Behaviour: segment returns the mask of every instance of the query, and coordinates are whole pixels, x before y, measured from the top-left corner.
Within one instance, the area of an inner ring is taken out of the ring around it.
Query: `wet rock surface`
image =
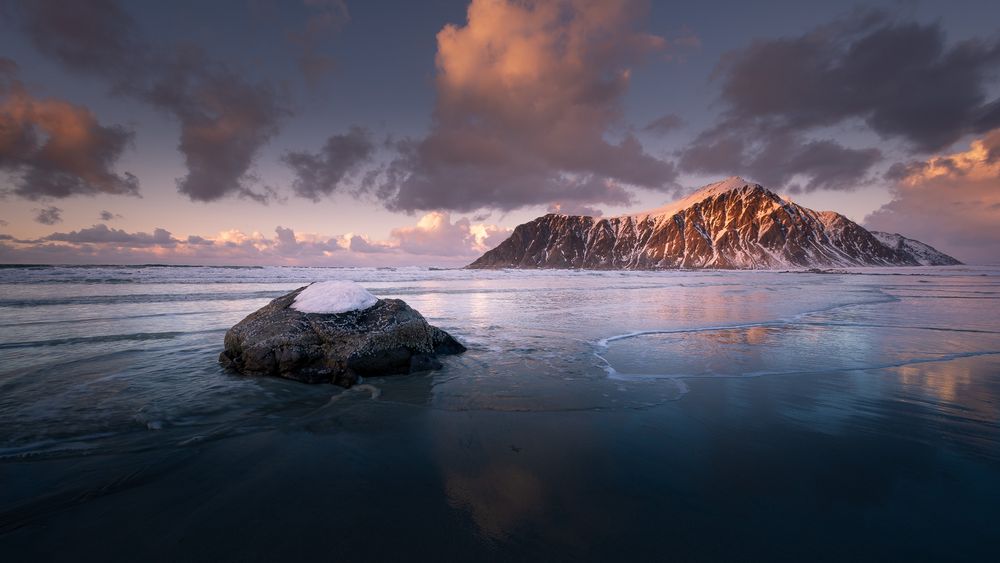
[[[295,298],[306,288],[300,288],[275,300],[247,317],[226,332],[224,349],[218,360],[225,367],[245,375],[269,375],[310,383],[332,383],[345,387],[355,384],[360,377],[410,373],[442,368],[438,355],[463,353],[467,349],[444,330],[429,325],[421,314],[399,299],[380,299],[370,308],[339,313],[306,313],[293,308]]]

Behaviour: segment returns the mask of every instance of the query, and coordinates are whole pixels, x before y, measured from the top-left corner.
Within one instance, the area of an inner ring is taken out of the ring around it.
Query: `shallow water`
[[[342,560],[431,558],[565,560],[647,559],[882,560],[887,558],[981,560],[1000,549],[1000,302],[1000,270],[968,267],[853,270],[845,273],[489,271],[389,269],[102,267],[7,267],[0,272],[0,552],[28,558],[253,560],[312,556]],[[370,379],[350,390],[228,374],[215,363],[226,328],[289,289],[322,279],[355,279],[380,297],[399,297],[470,346],[465,355],[446,358],[444,370],[428,374]]]

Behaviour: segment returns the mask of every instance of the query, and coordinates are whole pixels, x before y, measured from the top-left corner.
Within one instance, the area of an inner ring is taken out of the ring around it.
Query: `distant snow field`
[[[324,281],[311,284],[297,296],[292,306],[296,310],[307,313],[316,313],[331,314],[366,309],[376,304],[378,299],[363,287],[352,281]]]

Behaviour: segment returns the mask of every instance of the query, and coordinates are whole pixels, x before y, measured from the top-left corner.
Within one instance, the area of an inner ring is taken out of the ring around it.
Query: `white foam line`
[[[864,371],[878,369],[888,369],[917,364],[947,361],[969,357],[1000,354],[1000,351],[969,352],[965,353],[947,354],[934,358],[923,358],[905,362],[859,367],[847,367],[829,370],[796,371],[780,372],[768,371],[750,372],[738,375],[653,374],[634,374],[618,372],[600,352],[607,349],[610,342],[642,336],[662,334],[683,334],[765,327],[773,327],[800,324],[804,326],[815,326],[816,323],[804,323],[800,321],[809,317],[839,309],[867,305],[885,304],[901,301],[896,297],[876,289],[875,291],[882,299],[839,304],[810,311],[801,312],[785,318],[765,322],[677,329],[665,329],[638,331],[616,335],[595,341],[591,344],[596,348],[593,354],[599,360],[609,379],[625,381],[672,380],[681,384],[683,379],[709,379],[758,377],[776,375],[801,375],[847,371]],[[688,392],[685,384],[683,392]],[[854,326],[849,324],[843,324],[847,327]]]
[[[381,392],[379,388],[371,384],[361,383],[363,384],[358,384],[344,390],[337,394],[333,395],[327,403],[327,405],[336,402],[350,394],[361,392],[370,392],[370,399],[375,400],[379,399]]]
[[[858,371],[866,371],[896,368],[929,363],[936,363],[983,356],[1000,355],[1000,351],[982,351],[978,352],[966,352],[942,355],[932,358],[921,358],[907,361],[855,367],[846,366],[833,369],[790,371],[764,371],[748,372],[741,374],[714,374],[710,375],[680,374],[633,374],[617,372],[603,357],[595,353],[605,364],[605,369],[610,379],[625,381],[671,380],[682,384],[683,380],[696,379],[735,379],[754,378],[770,376],[795,376]],[[684,384],[684,393],[688,387]]]
[[[591,343],[601,348],[607,348],[608,343],[620,340],[641,336],[661,334],[679,334],[750,328],[766,326],[778,326],[788,324],[788,321],[781,320],[764,322],[730,325],[676,329],[662,329],[638,331],[611,336]]]
[[[660,329],[631,332],[608,337],[592,342],[595,346],[606,349],[609,342],[641,336],[660,334],[681,334],[762,327],[773,326],[785,326],[815,314],[826,313],[838,309],[864,305],[883,304],[901,301],[897,298],[883,293],[878,292],[885,299],[838,304],[810,311],[801,312],[791,316],[770,321],[751,323],[675,329]]]

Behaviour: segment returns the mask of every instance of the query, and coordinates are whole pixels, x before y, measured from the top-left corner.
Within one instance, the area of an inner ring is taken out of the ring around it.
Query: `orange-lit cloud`
[[[467,219],[459,219],[453,223],[448,212],[432,212],[423,216],[415,226],[392,229],[391,236],[395,245],[404,252],[412,254],[458,256],[475,256],[491,248],[506,238],[510,231],[493,225],[478,224],[474,225]]]
[[[1000,263],[1000,129],[996,129],[986,135],[971,142],[968,150],[895,166],[889,171],[889,177],[894,180],[893,199],[866,219],[866,225],[879,230],[905,233],[971,263]]]
[[[17,67],[11,60],[0,58],[0,170],[13,178],[13,193],[31,199],[46,197],[60,198],[80,194],[138,194],[138,180],[129,173],[118,174],[113,166],[132,141],[132,133],[122,127],[101,125],[89,109],[60,100],[36,98],[29,93],[22,83],[13,78]]]
[[[400,156],[389,169],[379,193],[391,208],[407,210],[445,209],[467,211],[483,207],[507,209],[555,201],[623,204],[632,200],[626,185],[655,189],[672,188],[676,173],[672,164],[647,154],[638,140],[628,133],[615,143],[605,137],[621,119],[621,100],[629,84],[631,67],[650,54],[667,50],[668,40],[636,29],[646,12],[645,2],[630,0],[567,0],[549,1],[473,0],[468,8],[466,25],[447,25],[437,34],[437,101],[432,132],[422,140],[399,143]]]
[[[73,0],[69,1],[25,1],[10,10],[11,19],[18,22],[37,50],[74,72],[85,73],[104,80],[114,94],[125,95],[165,112],[175,118],[181,128],[178,149],[183,156],[187,174],[177,179],[177,191],[195,201],[214,201],[233,194],[265,202],[271,194],[254,190],[255,179],[251,169],[262,147],[277,135],[281,125],[291,112],[285,93],[270,81],[255,81],[192,43],[170,46],[147,40],[129,10],[115,0]]]

